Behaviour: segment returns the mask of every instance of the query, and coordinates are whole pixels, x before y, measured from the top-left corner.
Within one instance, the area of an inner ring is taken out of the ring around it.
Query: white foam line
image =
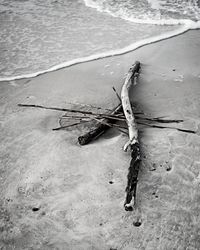
[[[140,24],[144,24],[161,25],[172,25],[170,26],[179,25],[184,25],[189,22],[194,22],[188,19],[171,19],[173,18],[167,19],[156,19],[154,20],[150,18],[147,16],[143,19],[136,18],[127,16],[126,14],[118,12],[114,13],[112,12],[108,9],[103,9],[99,6],[97,5],[93,2],[89,0],[83,0],[86,6],[92,8],[93,8],[102,13],[107,13],[111,16],[123,19],[124,20]]]
[[[52,67],[46,70],[40,71],[33,73],[8,77],[0,77],[0,81],[9,81],[27,78],[32,78],[42,74],[58,70],[62,68],[69,67],[78,64],[92,61],[108,57],[121,55],[135,50],[146,45],[154,43],[163,40],[182,34],[191,29],[196,29],[200,28],[200,22],[195,22],[187,20],[189,21],[184,25],[180,26],[180,28],[173,31],[168,32],[162,35],[156,36],[141,40],[121,49],[116,50],[112,50],[104,53],[96,54],[90,56],[79,58],[59,64]]]

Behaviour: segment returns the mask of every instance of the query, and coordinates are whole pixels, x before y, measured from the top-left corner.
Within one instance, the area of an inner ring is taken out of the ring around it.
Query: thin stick
[[[67,128],[78,125],[81,123],[79,122],[77,123],[72,124],[65,126],[63,126],[52,129],[54,131],[55,131]]]
[[[101,116],[109,119],[112,118],[116,118],[116,116],[111,114],[96,113],[91,111],[87,111],[74,109],[63,108],[53,107],[49,107],[40,105],[28,104],[18,104],[19,107],[24,107],[37,108],[51,110],[62,111],[74,113],[79,113],[89,115]],[[64,115],[63,117],[67,116],[68,115]],[[118,104],[117,108],[119,106]]]
[[[161,123],[180,123],[184,121],[185,120],[178,120],[172,119],[168,119],[154,118],[142,117],[134,116],[140,119],[143,119],[149,121]]]
[[[106,119],[120,121],[125,121],[125,118],[121,118],[117,116],[113,115],[101,114],[99,115],[95,113],[92,113],[89,117],[90,119],[92,115],[93,116],[97,119]],[[61,117],[66,118],[64,117],[68,118],[73,118],[73,116],[72,116],[66,114]],[[78,117],[84,118],[88,118],[88,116],[77,116]],[[76,117],[75,115],[74,118],[75,117]]]
[[[127,127],[116,124],[111,124],[104,121],[93,118],[91,118],[102,124],[106,125],[110,127],[115,128],[121,132],[126,134],[127,135],[129,134],[121,129],[121,128],[126,129],[127,129]]]
[[[79,105],[80,106],[93,108],[98,110],[102,110],[111,112],[113,110],[109,109],[100,107],[89,104],[85,104],[76,102],[77,103],[69,102],[66,104],[75,105]]]
[[[175,122],[180,123],[178,122],[183,122],[183,120],[163,120],[159,119],[159,122],[157,118],[143,118],[135,116],[138,124],[144,125],[155,128],[166,129],[173,129],[178,130],[182,132],[195,133],[195,131],[183,129],[178,128],[174,127],[168,127],[157,125],[146,123],[145,122],[141,122],[141,120],[146,120],[154,122],[171,123]],[[83,121],[85,120],[83,119],[87,119],[87,122],[89,122],[88,119],[92,119],[97,121],[103,124],[107,125],[111,127],[113,127],[128,128],[121,125],[113,124],[107,122],[103,122],[100,120],[98,119],[107,118],[111,120],[113,119],[119,121],[125,121],[125,118],[123,118],[119,119],[116,115],[116,117],[107,115],[98,117],[88,116],[80,116],[66,115],[60,118],[63,119],[69,119],[67,118],[77,119]],[[139,122],[138,120],[139,118]]]
[[[116,90],[114,86],[112,88],[114,91],[117,97],[121,104],[121,98],[117,91]]]
[[[119,131],[127,135],[128,137],[128,132],[125,131],[119,128],[118,129]]]
[[[89,116],[77,116],[69,115],[65,115],[59,118],[62,119],[67,119],[71,118],[72,119],[91,119],[91,117]]]
[[[38,108],[51,110],[62,111],[76,113],[89,114],[89,115],[91,114],[92,116],[93,112],[89,111],[78,110],[65,108],[51,107],[44,106],[40,105],[26,104],[18,104],[18,106],[23,107],[25,107]]]
[[[142,122],[139,122],[137,123],[143,125],[148,126],[153,128],[168,129],[172,129],[177,130],[181,132],[189,133],[196,134],[196,131],[185,129],[178,128],[174,127],[168,127],[156,125],[146,123]]]
[[[110,127],[114,127],[127,129],[127,127],[120,125],[116,124],[112,124],[108,122],[106,122],[102,120],[100,120],[96,118],[92,117],[91,119],[93,119],[100,123],[104,124]]]

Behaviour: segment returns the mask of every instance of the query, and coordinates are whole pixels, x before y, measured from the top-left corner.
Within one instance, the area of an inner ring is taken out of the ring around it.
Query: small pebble
[[[171,170],[171,166],[167,160],[166,162],[166,171],[170,171]]]
[[[166,169],[166,171],[171,171],[171,166],[167,166]]]
[[[136,227],[140,227],[142,223],[139,221],[137,221],[132,224]]]
[[[156,164],[154,162],[150,169],[150,171],[155,171],[156,169]]]
[[[39,211],[40,208],[38,207],[33,207],[32,210],[34,212]]]
[[[109,181],[109,184],[113,184],[114,182],[113,181]]]

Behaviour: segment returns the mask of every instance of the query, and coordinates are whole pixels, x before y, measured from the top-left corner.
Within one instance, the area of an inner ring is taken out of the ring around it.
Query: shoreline
[[[183,24],[178,24],[181,25],[177,29],[170,31],[164,33],[164,34],[157,36],[153,36],[149,38],[140,40],[125,47],[113,51],[109,51],[84,57],[82,57],[68,61],[53,66],[46,70],[40,71],[33,73],[23,75],[6,77],[0,77],[0,82],[5,81],[11,81],[15,80],[31,78],[36,77],[40,75],[59,70],[63,68],[70,67],[79,64],[90,62],[97,60],[103,59],[105,58],[118,56],[133,52],[134,51],[145,46],[175,37],[194,29],[196,30],[200,29],[200,27],[197,23],[199,22],[194,22],[189,20]]]
[[[200,243],[199,235],[200,229],[199,207],[200,165],[200,145],[199,141],[200,129],[199,111],[200,107],[200,71],[199,67],[200,55],[200,30],[194,30],[175,37],[146,46],[126,54],[75,65],[32,78],[0,83],[0,152],[1,156],[0,163],[1,224],[0,247],[8,249],[14,248],[18,250],[38,249],[103,250],[115,249],[126,250],[154,250],[185,249],[191,247],[195,250],[199,249]],[[125,77],[131,65],[137,60],[141,62],[141,72],[137,84],[132,90],[130,96],[136,108],[153,117],[164,116],[175,119],[183,119],[184,123],[179,128],[194,129],[198,134],[189,134],[165,129],[161,130],[139,126],[142,155],[137,194],[137,209],[132,212],[125,212],[123,206],[130,156],[121,149],[128,138],[117,131],[110,131],[94,142],[82,147],[77,144],[77,137],[82,132],[80,129],[68,131],[52,131],[58,124],[59,119],[63,112],[17,107],[18,103],[63,107],[86,104],[104,108],[112,108],[118,101],[112,89],[114,85],[119,93]],[[133,225],[138,221],[142,223],[138,228]]]

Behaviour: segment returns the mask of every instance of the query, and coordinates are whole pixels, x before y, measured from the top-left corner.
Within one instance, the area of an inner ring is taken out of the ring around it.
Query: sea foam
[[[184,24],[186,20],[191,20],[195,21],[200,20],[200,11],[198,5],[198,0],[181,0],[183,1],[175,0],[164,1],[162,0],[148,0],[144,1],[130,0],[115,0],[117,1],[109,0],[84,0],[86,6],[93,8],[100,12],[105,12],[112,16],[119,17],[125,20],[138,23],[154,24],[161,25],[171,25]]]

